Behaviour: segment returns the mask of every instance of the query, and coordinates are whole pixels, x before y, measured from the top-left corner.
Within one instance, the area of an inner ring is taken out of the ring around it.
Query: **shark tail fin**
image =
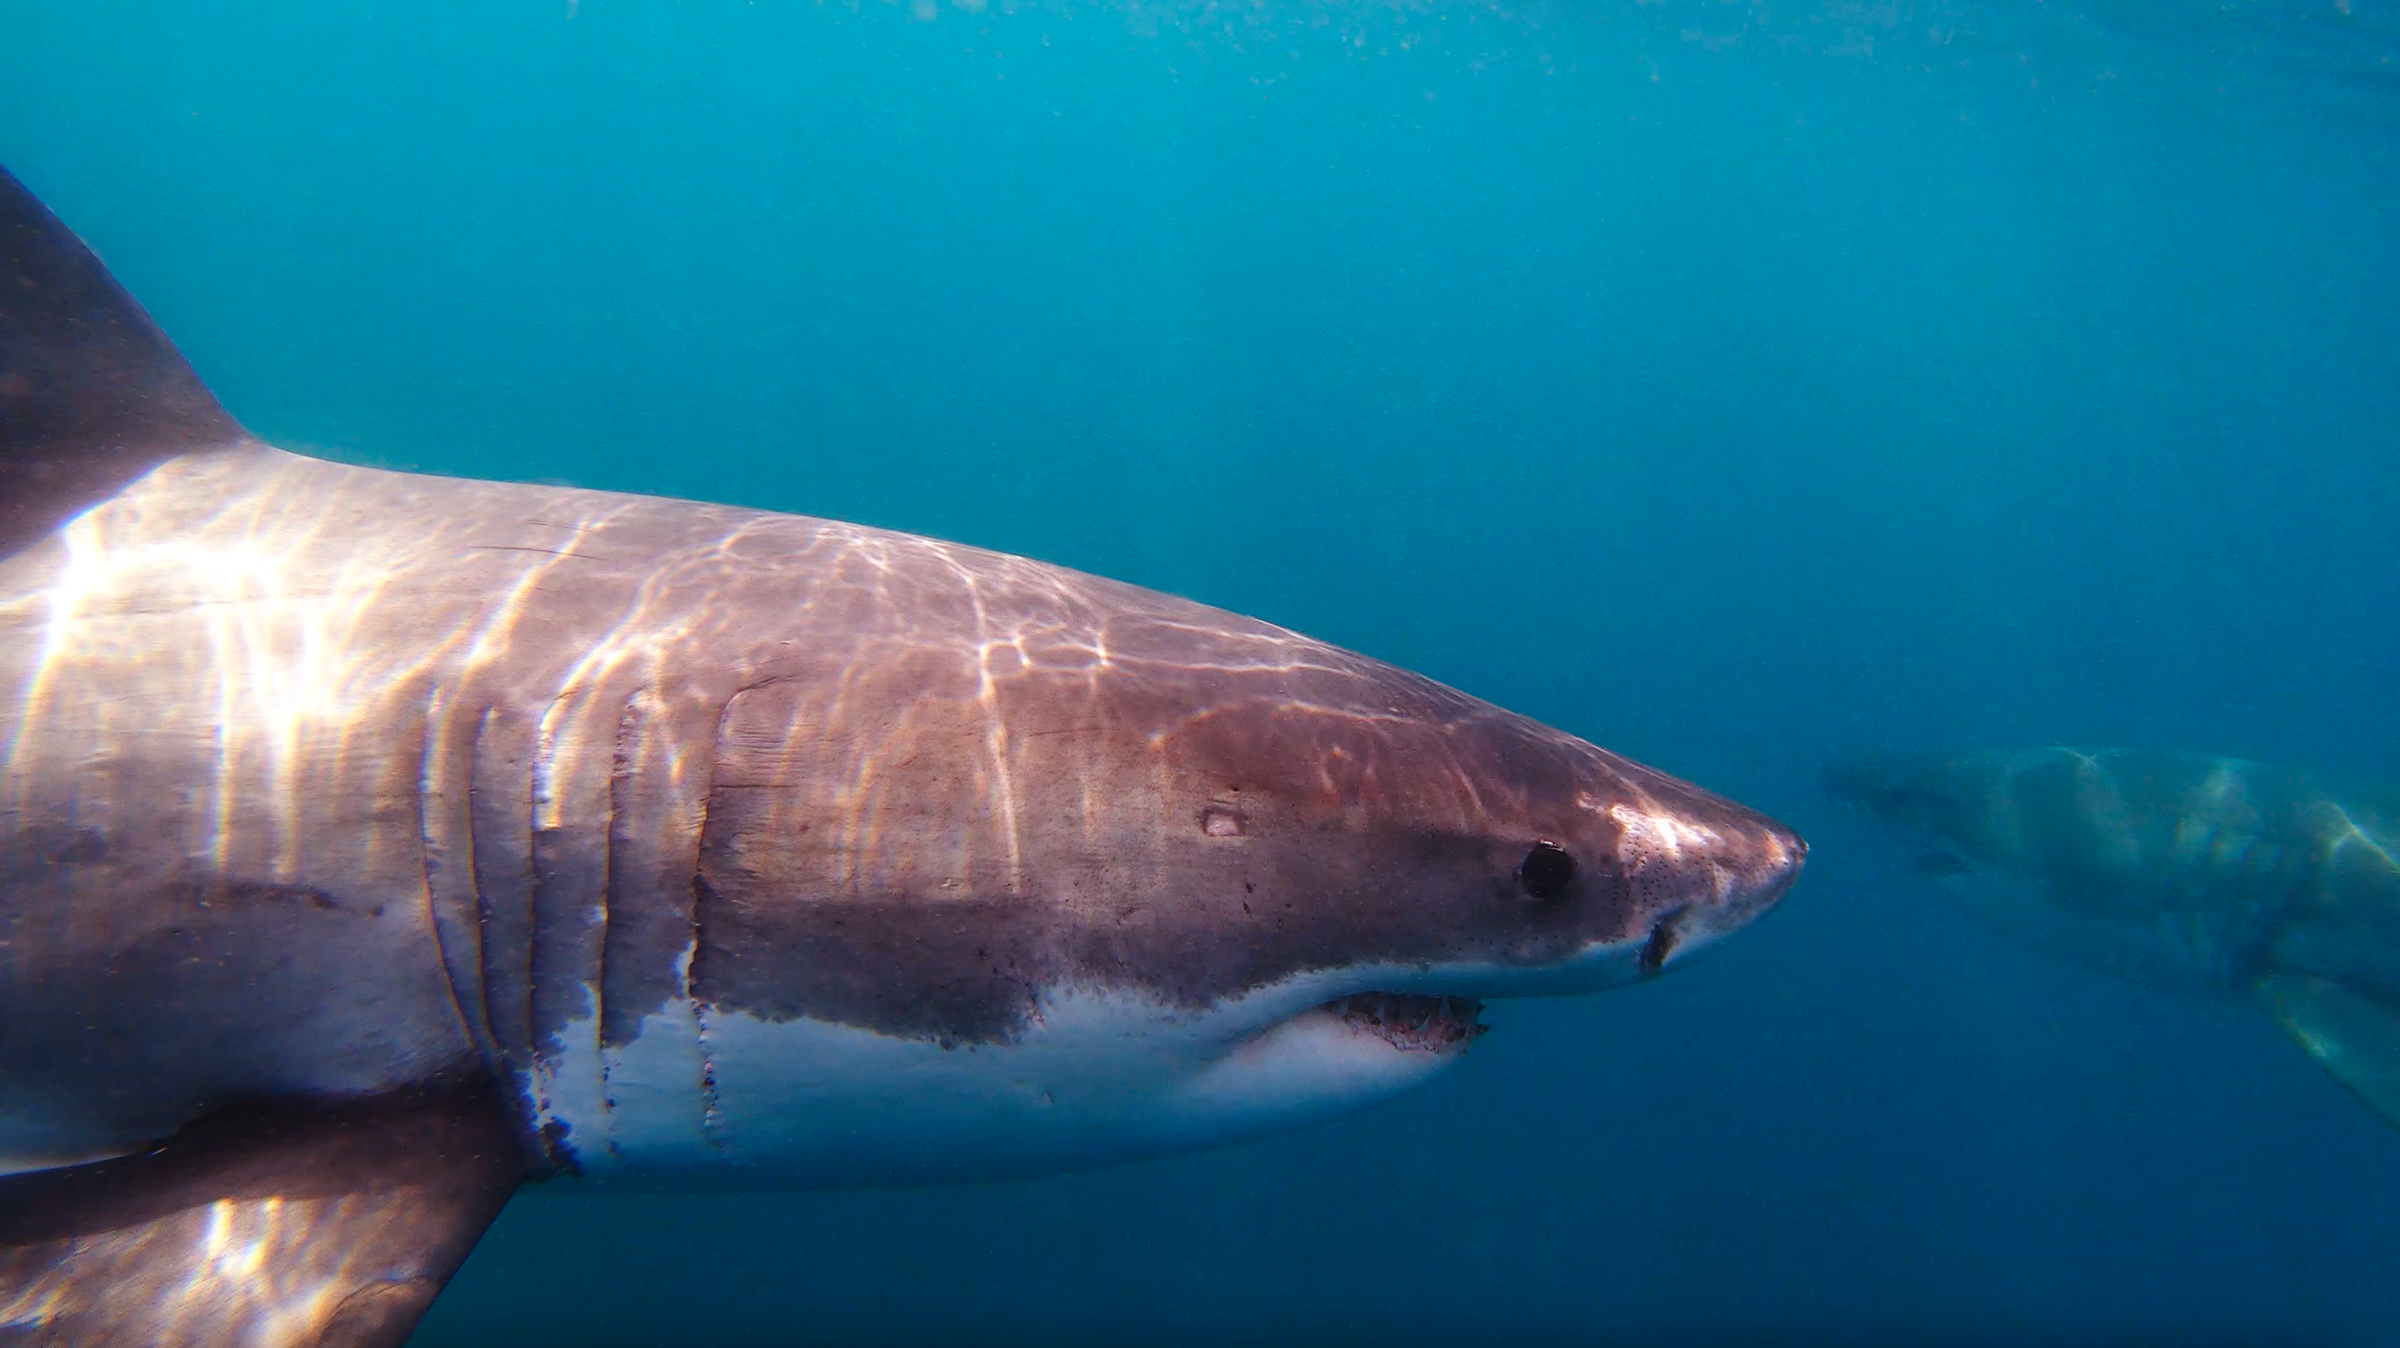
[[[167,458],[240,440],[244,434],[144,310],[115,280],[92,252],[5,169],[0,169],[0,558],[17,551]]]
[[[120,1348],[201,1348],[234,1343],[322,1348],[397,1348],[524,1177],[524,1160],[490,1091],[322,1102],[268,1102],[206,1117],[145,1154],[0,1179],[0,1342]]]
[[[2272,973],[2260,982],[2259,992],[2275,1020],[2344,1087],[2393,1126],[2400,1127],[2400,1009],[2363,994],[2346,983],[2312,973]]]

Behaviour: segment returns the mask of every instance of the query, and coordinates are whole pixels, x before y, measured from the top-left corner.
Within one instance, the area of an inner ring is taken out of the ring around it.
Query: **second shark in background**
[[[2253,999],[2342,1084],[2389,1122],[2400,1127],[2400,804],[2400,789],[2336,780],[2291,767],[2184,752],[2054,747],[1907,756],[1837,765],[1824,773],[1828,794],[1903,836],[1928,877],[2003,932],[2081,963],[2155,986]]]

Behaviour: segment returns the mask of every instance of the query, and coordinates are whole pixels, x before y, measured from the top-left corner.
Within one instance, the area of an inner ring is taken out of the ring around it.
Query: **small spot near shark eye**
[[[1221,806],[1211,806],[1203,811],[1201,817],[1201,830],[1205,836],[1214,838],[1237,837],[1243,836],[1246,831],[1246,820],[1241,812]]]

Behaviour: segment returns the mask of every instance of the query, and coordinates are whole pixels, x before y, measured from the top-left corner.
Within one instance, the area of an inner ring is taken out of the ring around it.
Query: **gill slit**
[[[705,945],[706,886],[701,870],[705,856],[718,767],[723,760],[724,735],[735,704],[748,687],[735,688],[718,709],[710,733],[707,775],[698,792],[691,892],[691,952],[683,964],[684,993],[692,1011],[701,1075],[699,1091],[701,1137],[712,1152],[722,1155],[728,1152],[718,1063],[711,1039],[712,1009],[693,984]]]
[[[420,874],[424,889],[426,919],[435,939],[436,954],[443,967],[443,983],[469,1050],[496,1078],[499,1066],[488,1029],[469,1011],[458,982],[461,968],[476,968],[480,986],[480,939],[471,966],[462,962],[463,951],[452,949],[454,936],[462,946],[466,931],[452,932],[442,913],[445,880],[437,879],[435,854],[452,851],[434,837],[430,803],[435,793],[439,762],[442,691],[438,680],[429,687],[418,721],[419,743],[417,780],[412,802],[417,833]],[[444,867],[455,870],[455,862],[443,862]]]

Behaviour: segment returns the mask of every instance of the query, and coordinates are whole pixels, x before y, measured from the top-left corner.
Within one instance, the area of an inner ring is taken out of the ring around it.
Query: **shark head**
[[[841,662],[845,678],[792,678],[741,693],[725,713],[707,814],[687,986],[713,1092],[703,1152],[576,1158],[586,1170],[686,1171],[694,1156],[796,1172],[812,1182],[897,1181],[1052,1169],[1230,1141],[1333,1115],[1425,1082],[1469,1051],[1485,999],[1589,992],[1659,975],[1766,913],[1795,880],[1807,849],[1793,832],[1746,808],[1409,673],[1258,622],[1112,583],[1048,570],[1029,590],[978,582],[982,623],[1006,636],[971,648],[928,639],[918,658]],[[951,583],[957,568],[1025,566],[944,547],[942,568],[917,568],[911,548],[885,540],[878,556],[892,594]]]
[[[1821,780],[1826,796],[1852,813],[1918,846],[1924,865],[1938,872],[1978,862],[1996,862],[2004,859],[1990,838],[1991,792],[1997,778],[1982,756],[1921,754],[1868,757],[1831,764],[1822,770]]]

